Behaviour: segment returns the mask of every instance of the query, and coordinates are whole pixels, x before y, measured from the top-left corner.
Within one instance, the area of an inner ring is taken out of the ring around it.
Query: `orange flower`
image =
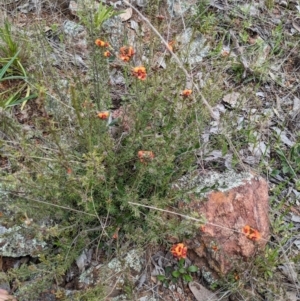
[[[104,120],[108,119],[110,112],[108,111],[101,111],[103,112],[99,112],[97,115],[97,117],[103,120]]]
[[[251,226],[247,225],[243,227],[242,231],[246,236],[249,235],[250,231],[250,227]]]
[[[132,72],[133,76],[134,76],[141,80],[145,80],[147,76],[145,67],[141,66],[133,68]]]
[[[120,49],[120,54],[122,55],[126,55],[126,51],[127,47],[126,46],[122,46]]]
[[[151,151],[139,151],[138,154],[138,156],[140,160],[140,162],[145,163],[147,161],[152,160],[155,156],[153,152]]]
[[[103,57],[110,57],[111,56],[111,52],[109,51],[105,51],[103,55],[105,56]]]
[[[219,249],[217,245],[213,245],[211,248],[212,250],[216,252],[217,250],[218,252],[218,248]]]
[[[177,244],[172,246],[171,251],[171,252],[173,256],[178,258],[179,259],[184,258],[184,260],[187,256],[187,248],[183,243],[179,243]]]
[[[234,274],[234,278],[237,282],[240,278],[237,272],[235,272]]]
[[[131,47],[124,46],[120,48],[120,59],[123,61],[128,62],[135,53],[133,47],[129,46]]]
[[[112,237],[113,239],[117,239],[118,237],[118,233],[120,229],[119,227],[118,227]]]
[[[169,43],[168,41],[168,45],[167,49],[171,51],[173,51],[173,47],[175,43],[175,41],[170,41]]]
[[[181,94],[182,96],[187,97],[191,95],[192,94],[192,90],[186,89],[182,91]]]
[[[134,55],[135,53],[133,47],[130,46],[128,49],[128,56],[130,56],[130,57]]]
[[[95,42],[95,44],[99,47],[109,47],[109,43],[104,41],[100,39],[96,39]]]
[[[257,230],[253,228],[248,225],[244,226],[242,230],[243,234],[245,234],[247,238],[254,241],[259,241],[257,240],[261,239],[261,233]]]
[[[124,56],[120,55],[120,59],[125,62],[129,62],[130,61],[130,57],[128,56]]]

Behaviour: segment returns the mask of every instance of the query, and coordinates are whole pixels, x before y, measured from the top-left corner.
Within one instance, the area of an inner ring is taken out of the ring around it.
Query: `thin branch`
[[[26,201],[31,201],[47,205],[54,207],[60,208],[62,209],[71,211],[82,214],[94,217],[97,217],[97,215],[84,212],[84,211],[77,210],[69,207],[58,205],[44,201],[39,200],[26,197],[21,193],[19,192],[8,191],[4,190],[3,192],[8,193],[12,195],[20,197],[23,199],[28,200]]]
[[[187,219],[195,221],[199,223],[205,224],[213,226],[234,232],[242,234],[241,233],[241,231],[235,230],[231,228],[225,227],[221,225],[216,224],[209,222],[207,222],[202,219],[196,218],[182,214],[168,210],[159,208],[152,206],[145,205],[133,202],[127,202],[130,204],[141,207],[152,209],[158,211],[164,212],[179,216],[184,218]],[[278,245],[274,243],[273,243],[268,240],[261,238],[261,240],[263,240],[275,245]]]

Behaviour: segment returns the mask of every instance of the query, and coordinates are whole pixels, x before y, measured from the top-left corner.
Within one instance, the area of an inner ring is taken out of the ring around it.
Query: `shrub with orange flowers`
[[[255,241],[257,241],[261,239],[261,233],[257,230],[253,228],[248,225],[247,225],[245,226],[244,226],[242,230],[243,234],[245,234],[248,239]]]
[[[184,260],[187,256],[187,248],[183,243],[179,243],[174,245],[173,245],[171,249],[171,252],[173,256],[179,259],[184,258]]]
[[[96,39],[95,42],[95,44],[99,47],[109,47],[110,46],[109,43],[104,41],[100,39]]]
[[[120,48],[120,56],[119,56],[122,61],[126,62],[130,61],[131,57],[135,54],[135,52],[133,48],[134,47],[128,46],[130,47],[126,46],[124,46]]]
[[[107,120],[110,114],[110,112],[108,111],[101,111],[103,112],[99,112],[97,115],[98,118],[103,120]]]
[[[182,91],[181,94],[182,96],[187,97],[191,95],[192,94],[192,90],[188,89],[186,89]]]
[[[134,68],[133,67],[132,74],[132,75],[136,77],[141,80],[145,80],[147,76],[146,70],[145,67],[141,66],[139,66]]]

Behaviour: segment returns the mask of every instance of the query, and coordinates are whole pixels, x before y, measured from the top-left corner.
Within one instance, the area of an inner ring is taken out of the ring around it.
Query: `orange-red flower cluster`
[[[257,240],[261,239],[261,233],[257,230],[253,228],[248,225],[247,225],[243,227],[242,231],[246,236],[249,239],[255,241],[259,241]]]
[[[187,97],[191,95],[192,94],[192,90],[186,89],[182,91],[181,94],[182,96]]]
[[[129,46],[131,47],[124,46],[120,48],[120,59],[125,62],[126,62],[130,61],[131,57],[135,54],[133,47]]]
[[[134,68],[133,67],[132,74],[132,75],[136,77],[141,80],[145,80],[147,76],[146,70],[145,67],[141,66],[139,66]]]
[[[138,156],[140,160],[140,162],[145,163],[147,161],[152,160],[155,156],[153,152],[151,151],[142,151],[142,150],[138,152]]]
[[[95,44],[99,47],[109,47],[110,46],[109,43],[104,41],[100,39],[96,39],[95,42]]]
[[[108,51],[105,51],[103,55],[105,56],[103,57],[110,57],[112,55],[110,51],[106,50]]]
[[[179,259],[184,258],[184,260],[187,256],[187,248],[183,243],[180,243],[173,245],[171,249],[171,254],[172,252],[173,256]]]
[[[235,272],[234,274],[234,278],[237,282],[240,278],[237,272]]]
[[[97,115],[97,117],[103,120],[107,120],[109,116],[110,112],[109,114],[109,111],[101,111],[103,112],[99,112]]]

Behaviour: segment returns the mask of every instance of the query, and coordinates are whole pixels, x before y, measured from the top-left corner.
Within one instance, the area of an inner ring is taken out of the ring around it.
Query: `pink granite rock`
[[[240,260],[246,260],[253,257],[259,250],[263,250],[269,238],[269,221],[268,214],[269,210],[268,197],[268,187],[266,181],[262,178],[250,173],[243,173],[237,174],[233,172],[229,172],[222,174],[216,173],[188,176],[177,185],[181,186],[185,181],[192,190],[188,193],[190,201],[181,203],[179,207],[186,209],[195,216],[195,213],[199,214],[205,218],[206,222],[199,230],[195,237],[194,242],[189,248],[194,250],[197,255],[206,262],[210,269],[220,274],[225,274],[234,269]],[[246,225],[259,232],[259,239],[251,239],[243,233],[243,227]],[[210,187],[215,187],[206,193],[200,193]]]

